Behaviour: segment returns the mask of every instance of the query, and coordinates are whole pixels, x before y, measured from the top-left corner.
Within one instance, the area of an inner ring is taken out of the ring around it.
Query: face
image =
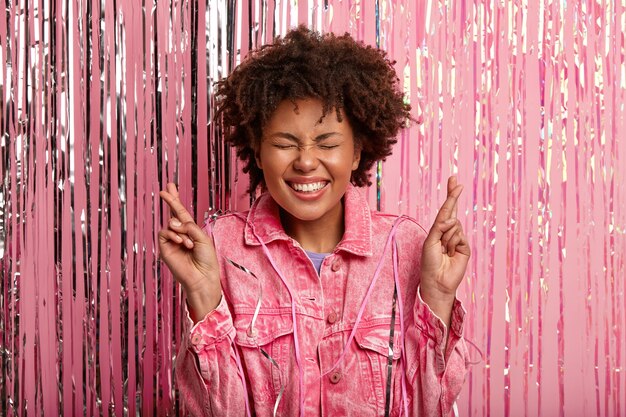
[[[360,157],[360,150],[356,149],[352,129],[345,115],[342,122],[338,121],[334,109],[321,120],[323,104],[317,99],[296,100],[297,111],[292,101],[285,100],[277,108],[263,130],[263,136],[256,157],[257,164],[263,171],[265,183],[269,192],[284,211],[282,222],[301,222],[324,221],[333,224],[343,221],[342,198],[350,181],[352,171],[358,168]]]

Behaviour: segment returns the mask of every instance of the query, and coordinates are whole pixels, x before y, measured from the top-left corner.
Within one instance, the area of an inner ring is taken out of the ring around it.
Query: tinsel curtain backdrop
[[[622,0],[493,0],[228,0],[6,1],[0,16],[0,348],[0,416],[97,415],[182,415],[171,368],[181,339],[181,291],[158,259],[157,232],[170,215],[157,196],[168,180],[179,184],[183,199],[201,223],[212,209],[245,209],[250,202],[241,168],[213,121],[213,83],[230,72],[251,50],[300,23],[325,32],[345,33],[390,52],[418,123],[401,133],[393,156],[377,167],[368,195],[373,208],[412,215],[428,228],[445,196],[446,176],[456,173],[464,186],[460,212],[474,255],[459,293],[468,311],[465,335],[477,348],[471,351],[476,360],[457,404],[461,416],[624,416],[626,412],[626,298],[625,294],[626,212],[626,2]]]

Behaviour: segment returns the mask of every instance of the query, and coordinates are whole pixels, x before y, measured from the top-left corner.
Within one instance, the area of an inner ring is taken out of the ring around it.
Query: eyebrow
[[[275,132],[268,137],[273,138],[284,138],[297,143],[301,143],[301,139],[291,133],[285,132]],[[314,140],[315,142],[319,142],[334,135],[344,136],[339,132],[331,131],[333,132],[328,132],[317,136]]]

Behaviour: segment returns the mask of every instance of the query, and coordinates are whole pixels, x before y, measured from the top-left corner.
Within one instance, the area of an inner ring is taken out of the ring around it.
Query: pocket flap
[[[390,326],[377,326],[363,329],[358,329],[355,335],[355,339],[358,345],[362,348],[374,351],[384,356],[389,357]],[[400,329],[397,325],[394,330],[393,358],[397,360],[400,356]]]
[[[291,310],[288,314],[266,314],[260,313],[257,317],[254,328],[250,328],[253,315],[251,314],[239,315],[234,318],[234,325],[236,329],[236,334],[235,343],[241,346],[248,347],[256,347],[265,345],[280,337],[293,333],[293,323],[291,315]]]

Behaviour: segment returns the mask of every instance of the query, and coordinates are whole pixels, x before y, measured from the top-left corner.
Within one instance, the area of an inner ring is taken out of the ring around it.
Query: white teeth
[[[317,182],[315,183],[305,183],[307,184],[292,183],[290,184],[293,189],[297,191],[310,192],[314,192],[319,190],[323,188],[326,184],[325,182]]]

